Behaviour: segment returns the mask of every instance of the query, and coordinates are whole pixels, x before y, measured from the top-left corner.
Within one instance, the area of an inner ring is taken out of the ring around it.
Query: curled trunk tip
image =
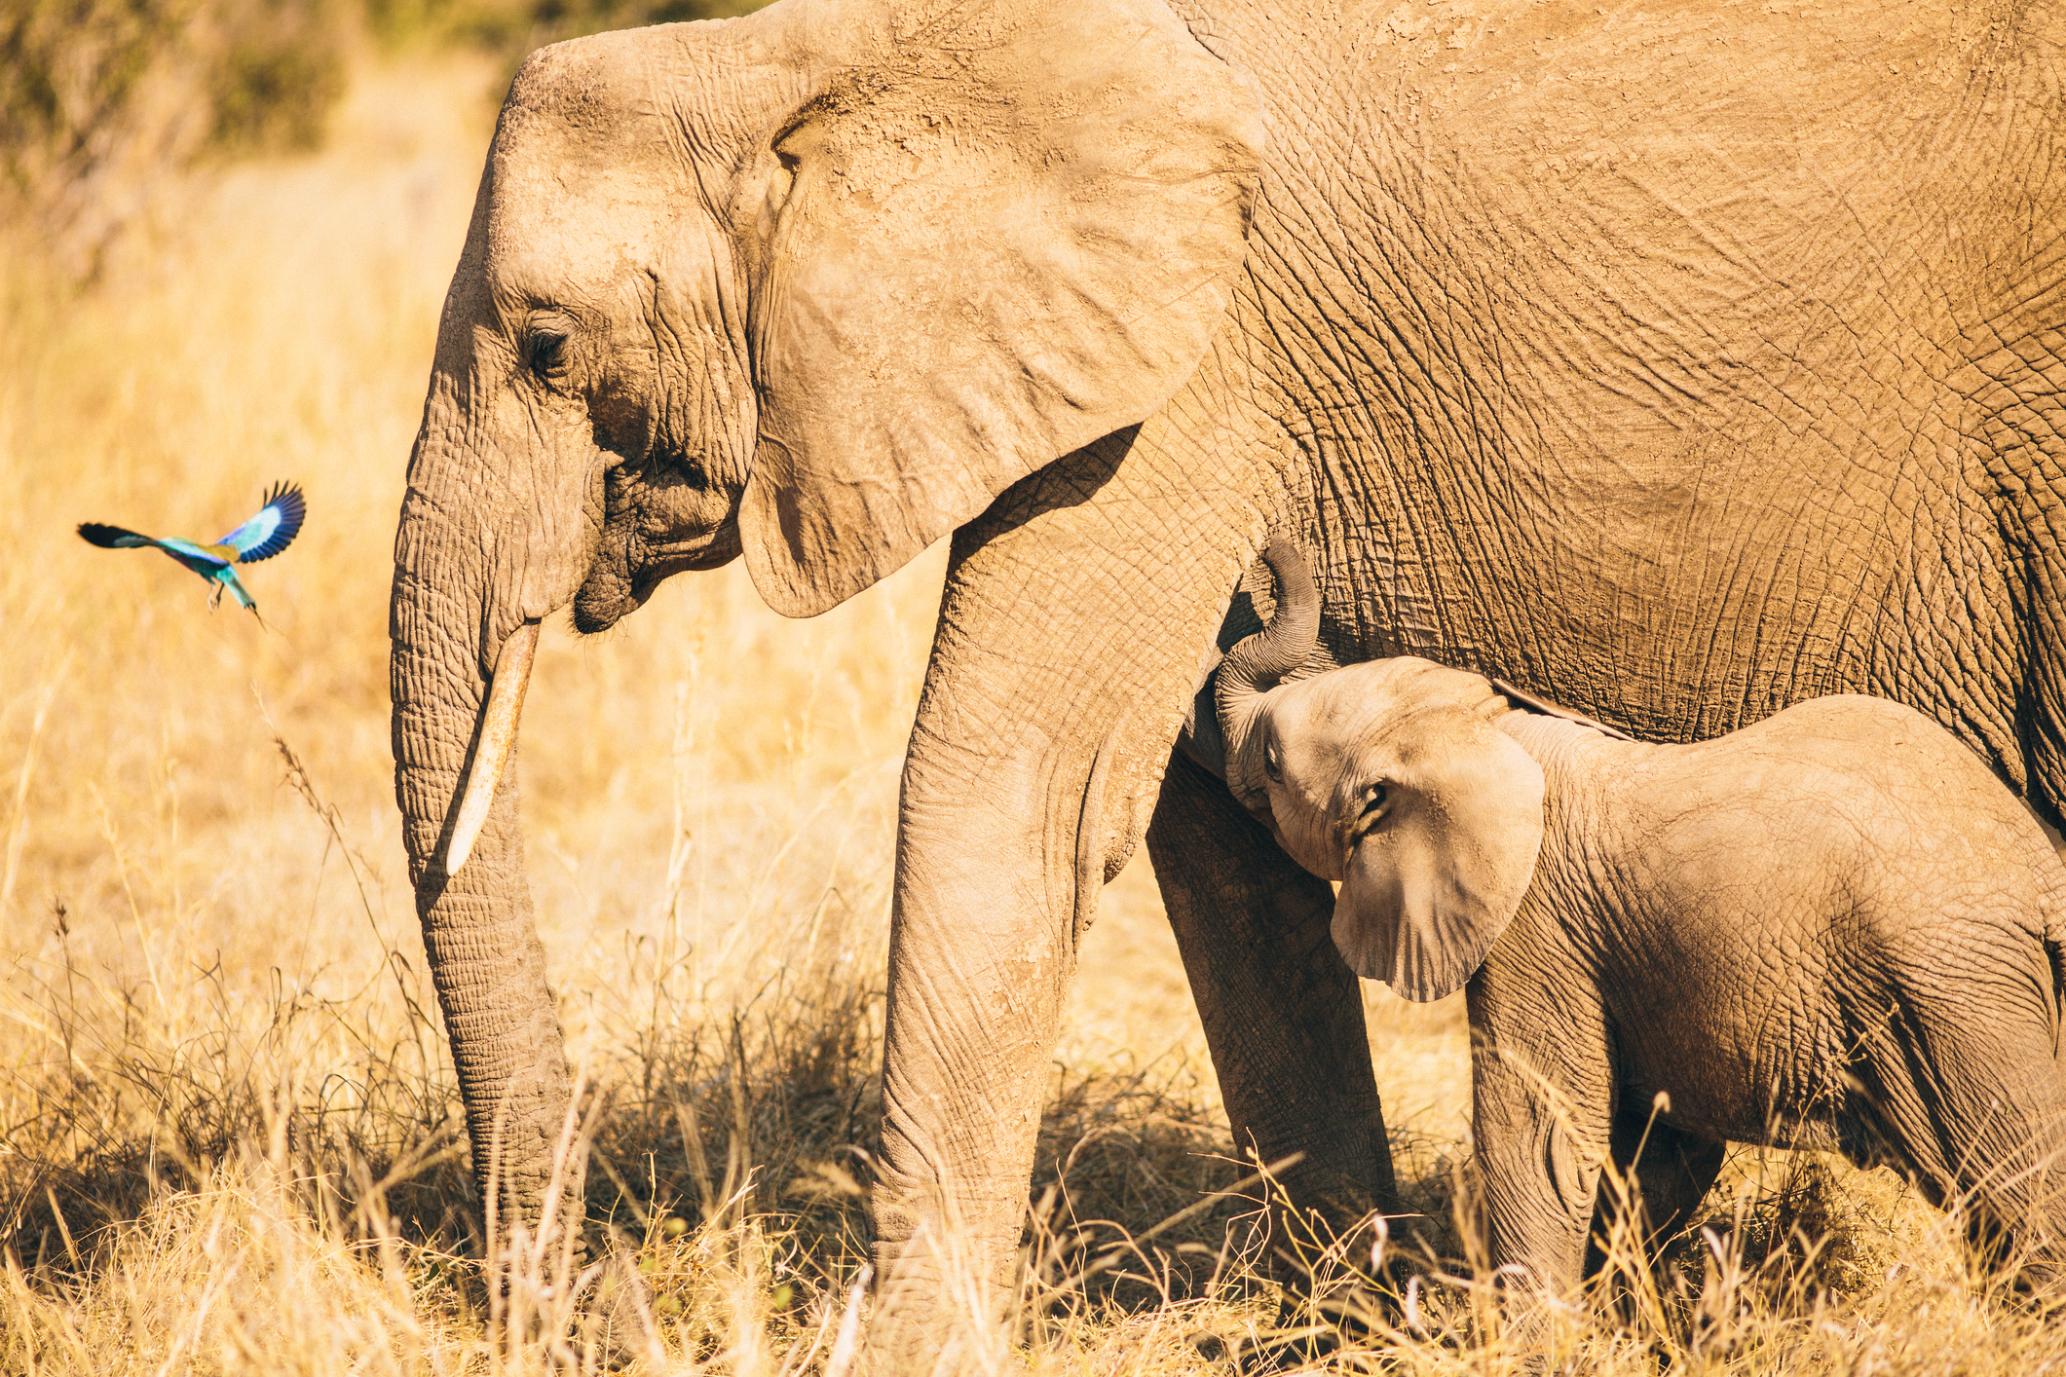
[[[1220,674],[1220,685],[1246,695],[1262,691],[1309,659],[1317,646],[1319,622],[1318,594],[1309,567],[1298,547],[1286,536],[1273,535],[1261,554],[1274,577],[1276,588],[1276,609],[1265,628],[1239,642],[1225,655]]]
[[[1276,610],[1263,629],[1234,645],[1223,658],[1215,685],[1215,705],[1224,752],[1225,776],[1235,795],[1252,808],[1257,806],[1257,783],[1250,768],[1247,729],[1260,695],[1311,657],[1318,644],[1319,612],[1317,591],[1303,555],[1289,537],[1275,533],[1266,544],[1261,555],[1275,577]]]

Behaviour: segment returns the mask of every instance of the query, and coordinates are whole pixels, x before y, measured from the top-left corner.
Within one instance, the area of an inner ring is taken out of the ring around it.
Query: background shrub
[[[369,47],[483,49],[511,66],[534,46],[576,34],[648,23],[726,16],[757,8],[757,0],[0,0],[0,221],[25,224],[62,275],[93,277],[111,236],[148,213],[165,176],[208,156],[239,157],[308,150],[320,145],[352,59]]]

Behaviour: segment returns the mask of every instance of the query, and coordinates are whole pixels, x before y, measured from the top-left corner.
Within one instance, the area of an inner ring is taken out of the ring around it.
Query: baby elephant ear
[[[814,615],[866,587],[983,510],[1009,485],[1079,448],[1146,419],[1188,379],[1204,357],[1236,284],[1259,173],[1263,126],[1258,96],[1157,0],[857,0],[796,11],[821,15],[828,85],[775,142],[788,181],[754,308],[754,370],[760,393],[758,447],[739,516],[745,559],[761,597],[785,615]]]
[[[1448,996],[1466,983],[1515,914],[1530,884],[1544,836],[1545,778],[1539,765],[1517,742],[1480,717],[1458,713],[1429,739],[1418,740],[1413,764],[1387,785],[1387,814],[1352,849],[1334,913],[1331,935],[1345,960],[1361,977],[1386,981],[1404,998],[1426,1002]]]

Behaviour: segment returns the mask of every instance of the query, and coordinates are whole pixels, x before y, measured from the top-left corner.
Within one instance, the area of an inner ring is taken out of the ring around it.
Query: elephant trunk
[[[436,378],[410,469],[410,484],[399,522],[390,613],[392,721],[398,803],[426,949],[463,1094],[475,1168],[493,1238],[519,1221],[539,1227],[570,1097],[561,1030],[545,976],[544,954],[535,930],[518,823],[512,746],[539,624],[522,611],[522,597],[479,500],[492,466],[476,449],[449,380]]]
[[[1240,641],[1227,652],[1218,671],[1215,688],[1216,714],[1225,750],[1226,780],[1233,793],[1254,811],[1265,808],[1260,756],[1251,731],[1263,694],[1282,677],[1307,662],[1318,645],[1319,613],[1317,592],[1304,557],[1288,537],[1272,536],[1263,550],[1263,558],[1275,577],[1276,609],[1263,630]]]

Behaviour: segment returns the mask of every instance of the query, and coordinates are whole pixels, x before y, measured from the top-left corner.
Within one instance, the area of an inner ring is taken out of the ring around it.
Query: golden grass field
[[[9,1373],[798,1373],[843,1370],[872,1123],[896,783],[942,572],[939,552],[821,620],[789,624],[761,607],[740,570],[677,579],[617,633],[589,642],[550,628],[525,719],[525,804],[534,884],[565,1023],[591,1099],[585,1200],[620,1242],[571,1275],[560,1258],[516,1259],[498,1287],[476,1261],[456,1102],[402,869],[388,749],[386,611],[391,535],[443,288],[459,245],[493,111],[493,70],[428,58],[362,71],[321,154],[211,169],[151,189],[152,214],[83,293],[52,284],[24,243],[0,254],[0,906],[0,1370]],[[1331,1345],[1314,1346],[1253,1261],[1254,1188],[1231,1151],[1196,1017],[1143,858],[1108,892],[1056,1059],[1029,1272],[1011,1341],[971,1349],[969,1370],[1148,1374],[1272,1370],[1503,1372],[1522,1362],[1454,1261]],[[2006,1373],[2066,1370],[2066,1343],[1988,1278],[1968,1277],[1947,1224],[1886,1175],[1744,1148],[1658,1281],[1555,1314],[1559,1358],[1577,1372]],[[1372,1046],[1414,1204],[1444,1224],[1468,1144],[1465,1034],[1459,1000],[1420,1010],[1372,996]],[[250,575],[268,630],[157,555],[92,551],[71,532],[85,518],[210,539],[245,514],[276,477],[303,481],[312,513],[296,548]]]

